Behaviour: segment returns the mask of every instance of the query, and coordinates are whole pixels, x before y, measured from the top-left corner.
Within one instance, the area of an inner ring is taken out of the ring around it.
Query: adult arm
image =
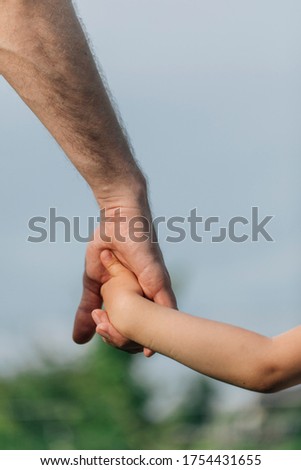
[[[130,146],[117,118],[103,83],[83,30],[74,10],[71,0],[0,0],[0,72],[48,129],[90,186],[100,207],[110,215],[119,207],[128,221],[130,217],[144,216],[151,224],[151,218],[145,180],[134,159]],[[105,229],[102,225],[87,249],[83,296],[77,312],[73,338],[79,343],[88,341],[94,333],[94,326],[90,314],[93,309],[101,306],[102,300],[98,290],[106,275],[99,259],[99,253],[106,247],[112,249],[118,258],[135,273],[146,295],[160,304],[175,305],[175,300],[160,250],[157,243],[135,243],[129,239],[125,225],[126,243],[121,243],[112,236],[110,243],[99,236]],[[119,347],[126,347],[126,339],[118,336],[117,340]],[[109,230],[113,232],[111,223]]]
[[[48,129],[89,184],[101,205],[108,198],[119,195],[123,197],[128,193],[132,197],[131,185],[140,190],[143,195],[145,191],[144,180],[134,160],[130,149],[103,84],[85,36],[70,0],[0,0],[1,11],[0,20],[0,72]]]

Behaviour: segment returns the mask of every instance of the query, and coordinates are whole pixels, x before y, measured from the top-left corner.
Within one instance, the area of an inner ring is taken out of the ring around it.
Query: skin
[[[141,288],[134,274],[124,267],[110,251],[104,251],[101,257],[108,274],[108,281],[103,285],[102,290],[106,310],[95,310],[92,315],[97,326],[96,330],[109,344],[114,345],[114,340],[106,326],[108,319],[121,334],[149,348],[175,360],[201,373],[221,381],[243,388],[264,393],[275,392],[301,383],[301,326],[273,338],[269,338],[247,330],[223,323],[192,316],[167,307],[157,305],[144,298]]]
[[[84,343],[90,340],[94,333],[94,323],[91,318],[91,311],[102,306],[100,287],[107,278],[99,256],[103,250],[109,248],[136,276],[145,295],[150,299],[163,305],[176,306],[168,273],[158,244],[147,241],[143,243],[133,242],[129,236],[128,222],[132,216],[144,216],[151,225],[152,218],[149,206],[146,181],[135,160],[125,132],[121,126],[104,85],[80,23],[70,0],[0,0],[0,72],[55,138],[68,157],[88,183],[101,209],[105,209],[108,215],[113,214],[116,208],[120,208],[127,221],[123,228],[126,240],[122,243],[115,239],[113,223],[105,227],[102,222],[87,249],[83,286],[83,295],[77,311],[73,337],[76,342]],[[131,342],[116,331],[111,331],[116,345],[131,352],[142,351],[141,346]],[[110,241],[101,239],[99,234],[104,232],[112,235]],[[145,355],[150,355],[151,351],[145,350]]]

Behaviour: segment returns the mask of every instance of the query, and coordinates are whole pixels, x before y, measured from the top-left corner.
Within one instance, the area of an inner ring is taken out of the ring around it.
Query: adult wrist
[[[142,175],[131,180],[127,179],[123,182],[108,184],[102,184],[93,191],[95,197],[100,209],[111,210],[117,208],[140,208],[144,209],[149,207],[147,185],[145,178]]]

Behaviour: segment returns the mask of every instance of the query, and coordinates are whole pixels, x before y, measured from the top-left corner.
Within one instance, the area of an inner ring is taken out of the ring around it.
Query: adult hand
[[[85,343],[91,339],[95,331],[95,324],[91,316],[93,310],[101,308],[102,300],[100,293],[101,286],[108,278],[108,273],[104,268],[100,260],[100,253],[106,249],[110,249],[120,261],[124,265],[135,274],[146,297],[159,304],[174,308],[176,307],[176,300],[171,287],[170,278],[163,259],[151,222],[151,215],[146,195],[139,198],[139,202],[130,202],[122,203],[113,197],[101,204],[103,217],[100,224],[87,248],[85,269],[83,281],[83,295],[76,316],[73,336],[76,343]],[[123,349],[129,352],[139,352],[143,349],[140,345],[130,342],[116,331],[106,317],[103,322],[107,321],[106,336],[105,340],[116,347]],[[150,356],[152,351],[144,350],[145,355]]]
[[[144,178],[134,158],[132,150],[107,91],[71,0],[42,0],[38,2],[2,0],[0,20],[0,72],[46,127],[87,182],[101,207],[112,215],[118,206],[126,217],[143,216],[151,220],[146,194],[136,189],[145,186]],[[98,236],[106,229],[113,231],[115,224],[102,222],[87,250],[83,297],[77,313],[73,339],[81,344],[93,337],[94,325],[90,315],[93,309],[101,307],[100,286],[107,275],[100,262],[100,252],[106,248],[111,249],[120,260],[135,273],[147,297],[159,303],[174,306],[175,301],[159,247],[156,243],[132,241],[129,236],[129,227],[126,223],[122,228],[126,241],[121,243],[114,235],[109,243]],[[116,335],[116,343],[127,349],[127,342]]]

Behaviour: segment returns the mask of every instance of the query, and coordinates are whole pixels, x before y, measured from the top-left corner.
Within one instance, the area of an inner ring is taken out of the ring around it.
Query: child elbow
[[[280,372],[276,366],[268,364],[260,368],[255,377],[256,377],[252,388],[256,392],[264,394],[271,394],[276,392],[281,389],[281,384],[280,379],[281,375]]]
[[[255,391],[262,394],[271,394],[276,392],[277,391],[278,391],[276,384],[272,383],[271,383],[268,381],[264,381],[258,384],[254,387],[254,391]]]

